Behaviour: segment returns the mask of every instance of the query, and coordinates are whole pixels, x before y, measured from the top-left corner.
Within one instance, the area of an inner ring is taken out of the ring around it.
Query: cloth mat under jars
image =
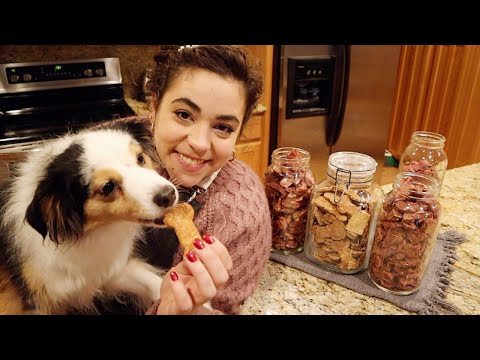
[[[362,294],[383,299],[403,309],[420,314],[459,314],[458,309],[453,305],[445,301],[445,290],[450,281],[450,273],[453,269],[452,265],[457,258],[455,252],[457,246],[465,240],[465,235],[453,230],[439,233],[432,252],[430,261],[425,273],[419,290],[411,295],[402,296],[390,294],[379,289],[371,282],[366,270],[358,274],[349,275],[337,273],[318,267],[307,258],[303,252],[292,255],[285,255],[272,252],[269,259],[305,272],[322,279],[333,282]]]

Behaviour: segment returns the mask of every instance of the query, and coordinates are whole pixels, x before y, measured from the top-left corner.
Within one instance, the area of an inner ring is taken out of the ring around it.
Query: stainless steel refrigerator
[[[270,147],[270,154],[275,148],[289,146],[303,148],[312,154],[312,168],[317,181],[325,177],[328,157],[332,152],[343,151],[353,151],[367,154],[375,158],[378,164],[376,178],[378,182],[383,166],[393,100],[400,50],[400,45],[281,45],[274,48],[274,70],[273,75]]]

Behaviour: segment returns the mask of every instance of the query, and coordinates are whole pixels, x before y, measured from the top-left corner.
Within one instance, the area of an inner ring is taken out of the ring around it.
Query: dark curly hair
[[[232,45],[202,45],[190,47],[185,47],[180,50],[180,46],[172,45],[162,45],[160,50],[154,57],[156,65],[148,74],[148,88],[155,96],[159,103],[165,92],[173,80],[184,70],[190,68],[204,69],[215,73],[221,76],[231,78],[239,81],[243,83],[245,88],[246,102],[246,106],[245,113],[242,124],[242,131],[253,111],[263,90],[263,80],[261,66],[259,60],[250,54],[246,48],[242,46]]]

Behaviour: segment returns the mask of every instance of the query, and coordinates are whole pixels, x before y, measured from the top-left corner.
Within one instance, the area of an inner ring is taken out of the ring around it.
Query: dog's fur
[[[166,208],[177,203],[178,193],[174,185],[153,170],[155,154],[148,127],[140,121],[117,121],[104,126],[87,129],[75,134],[69,134],[47,142],[41,150],[32,154],[20,164],[9,185],[2,192],[0,207],[0,314],[63,314],[77,311],[84,312],[95,311],[94,299],[106,299],[125,294],[133,294],[143,309],[159,298],[161,279],[154,268],[135,255],[135,245],[141,237],[143,226],[154,226],[160,224]]]

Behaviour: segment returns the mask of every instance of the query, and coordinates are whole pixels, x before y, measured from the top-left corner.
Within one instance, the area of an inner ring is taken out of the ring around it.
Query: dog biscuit
[[[361,236],[368,225],[369,219],[370,219],[370,215],[368,212],[358,209],[352,216],[348,222],[345,228],[347,230],[353,233]]]
[[[178,237],[179,241],[185,252],[190,251],[193,247],[193,242],[195,238],[201,238],[198,230],[195,225],[193,221],[194,214],[194,210],[190,204],[186,203],[180,203],[175,207],[167,211],[164,217],[164,221],[165,225],[173,228]]]

